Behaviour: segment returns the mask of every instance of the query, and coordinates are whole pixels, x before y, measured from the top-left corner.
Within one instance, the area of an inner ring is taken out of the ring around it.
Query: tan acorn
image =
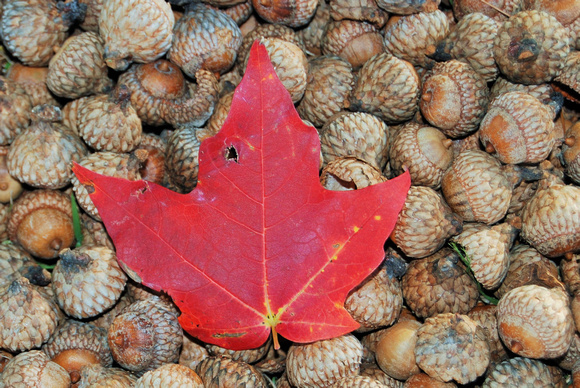
[[[0,375],[0,385],[8,387],[18,387],[41,388],[45,387],[58,388],[68,388],[71,384],[71,380],[66,370],[55,362],[50,361],[49,357],[41,351],[37,350],[30,351],[21,353],[10,360]]]
[[[185,14],[176,22],[172,44],[167,56],[169,60],[179,66],[187,76],[194,77],[198,69],[205,69],[215,73],[224,73],[232,67],[235,61],[237,51],[242,42],[242,34],[237,24],[228,16],[222,12],[213,9],[202,3],[194,3],[187,6]]]
[[[321,150],[325,165],[338,157],[354,157],[363,160],[380,171],[384,169],[388,159],[388,150],[390,142],[387,126],[383,121],[371,114],[360,112],[343,112],[335,115],[326,123],[320,131],[321,145]]]
[[[400,380],[406,380],[414,374],[420,371],[415,359],[414,349],[417,339],[417,330],[421,327],[421,323],[417,321],[401,321],[386,329],[377,345],[375,353],[377,364],[387,375]]]
[[[318,2],[317,0],[278,0],[274,1],[264,0],[252,0],[252,5],[256,13],[263,19],[273,24],[282,24],[291,27],[300,27],[306,25],[314,15]]]
[[[0,146],[0,203],[10,203],[19,197],[23,190],[21,183],[10,175],[7,164],[7,156],[9,152],[10,148],[6,146]]]
[[[417,13],[422,12],[433,12],[438,9],[441,0],[378,0],[377,5],[381,8],[390,13],[398,15],[405,15]]]
[[[70,196],[59,191],[53,190],[36,190],[24,193],[14,204],[8,225],[8,233],[12,241],[21,245],[26,251],[39,258],[48,259],[57,257],[59,250],[73,245],[74,237]]]
[[[99,315],[94,319],[91,319],[89,322],[95,326],[108,330],[110,326],[116,317],[118,315],[128,306],[133,302],[127,295],[127,293],[123,293],[117,301],[113,307],[103,313]]]
[[[33,106],[25,90],[19,84],[0,76],[0,102],[3,108],[0,114],[0,144],[5,145],[10,144],[16,136],[29,126],[30,122],[30,112]]]
[[[417,341],[414,349],[417,365],[430,376],[446,382],[454,380],[461,384],[466,384],[475,380],[485,372],[489,363],[490,352],[483,329],[474,321],[466,315],[447,313],[427,318],[422,326],[417,330]]]
[[[6,78],[17,83],[25,90],[29,97],[32,107],[39,105],[46,104],[60,106],[60,104],[50,92],[46,83],[48,68],[46,67],[38,67],[26,66],[19,63],[12,63],[6,73]]]
[[[522,212],[522,226],[521,237],[529,243],[542,254],[551,258],[580,250],[580,188],[572,185],[565,185],[555,179],[549,177],[542,180],[534,197],[527,203]]]
[[[332,19],[330,16],[330,6],[325,2],[319,2],[316,12],[312,20],[304,27],[300,29],[297,33],[302,39],[306,52],[314,56],[318,56],[322,55],[322,40],[325,34],[326,27]]]
[[[516,164],[521,163],[537,163],[547,158],[555,143],[553,132],[554,125],[552,120],[553,112],[534,97],[526,93],[520,92],[508,92],[502,94],[491,102],[488,110],[480,125],[479,136],[482,144],[487,152],[491,153],[504,163]]]
[[[26,251],[14,244],[8,244],[4,245],[0,245],[0,288],[7,286],[15,280],[21,277],[27,278],[32,285],[45,286],[49,284],[51,280],[51,274],[45,269],[39,266],[38,262],[33,259]]]
[[[457,1],[453,1],[453,10],[455,17],[459,20],[472,13],[482,13],[494,19],[499,22],[502,22],[506,20],[512,15],[523,10],[524,0],[487,0],[484,2],[480,0],[459,0]]]
[[[571,47],[578,49],[579,47],[580,39],[580,3],[576,0],[553,1],[547,0],[525,0],[525,9],[530,10],[532,9],[546,12],[554,16],[569,32],[572,42]]]
[[[79,161],[80,165],[90,170],[104,175],[122,178],[132,180],[138,180],[142,178],[139,172],[141,163],[146,159],[148,153],[144,150],[137,150],[133,153],[129,154],[119,154],[111,152],[95,152],[85,157]],[[101,221],[98,211],[89,196],[88,189],[94,189],[91,187],[84,187],[76,177],[72,178],[73,188],[77,201],[81,208],[98,221]]]
[[[109,368],[112,364],[112,357],[110,353],[107,341],[107,333],[105,329],[101,329],[88,323],[80,322],[70,320],[61,324],[42,349],[50,358],[54,362],[66,369],[70,376],[73,384],[78,383],[80,379],[80,370],[84,365],[99,364]]]
[[[254,42],[263,38],[279,38],[294,44],[304,50],[304,44],[301,35],[291,28],[281,24],[273,24],[265,23],[259,25],[245,36],[243,37],[241,45],[238,51],[237,60],[238,64],[243,65]],[[239,70],[243,73],[244,68],[240,67]]]
[[[159,126],[166,122],[172,125],[186,124],[200,126],[210,117],[213,112],[214,106],[218,99],[218,83],[216,77],[210,72],[206,70],[199,70],[195,75],[196,83],[192,83],[186,80],[180,69],[175,65],[168,61],[161,59],[147,64],[134,65],[127,71],[121,74],[118,81],[118,85],[126,85],[131,92],[131,103],[144,124]]]
[[[444,174],[441,187],[443,195],[452,210],[462,217],[464,221],[474,221],[489,224],[495,223],[504,217],[508,209],[512,194],[512,187],[502,169],[500,162],[495,158],[480,150],[467,150],[456,156],[451,166]]]
[[[386,51],[399,58],[407,61],[416,66],[427,68],[431,68],[436,62],[427,56],[433,54],[435,51],[437,43],[448,35],[450,28],[449,22],[445,14],[438,9],[433,12],[422,12],[401,17],[393,23],[389,23],[385,26],[384,33],[384,42]]]
[[[508,349],[521,356],[532,358],[555,358],[564,355],[569,348],[573,338],[575,327],[569,305],[568,296],[560,289],[550,289],[531,284],[522,286],[511,290],[500,299],[497,307],[498,329],[501,339]]]
[[[485,388],[490,388],[499,386],[508,387],[514,387],[527,386],[531,387],[548,385],[555,386],[549,383],[552,381],[552,375],[547,365],[538,360],[521,357],[514,357],[496,365],[488,374],[482,386]]]
[[[389,162],[393,172],[397,175],[402,174],[405,170],[409,171],[413,185],[422,186],[426,186],[435,189],[440,187],[442,178],[444,173],[451,164],[453,160],[452,141],[436,128],[426,125],[410,122],[403,125],[396,134],[389,150]]]
[[[299,344],[295,343],[291,345],[288,351],[287,362],[287,376],[290,383],[295,386],[316,387],[325,387],[334,383],[346,377],[359,374],[361,361],[363,350],[362,345],[358,339],[351,334],[347,334],[339,337],[305,344]]]
[[[475,131],[478,127],[487,110],[489,91],[483,78],[472,69],[470,65],[456,60],[451,60],[446,62],[435,64],[423,81],[421,97],[419,106],[424,118],[432,125],[438,128],[446,135],[454,138],[463,137]]]
[[[557,19],[543,11],[523,11],[514,15],[501,26],[494,42],[494,56],[501,72],[509,79],[515,82],[527,84],[535,84],[548,82],[560,74],[565,64],[565,60],[570,50],[568,33]]]
[[[388,124],[407,121],[413,117],[417,111],[420,91],[420,79],[414,67],[408,62],[387,53],[382,53],[368,60],[359,72],[350,100],[350,105],[349,109],[373,114],[382,119]]]
[[[321,172],[320,177],[320,182],[323,187],[329,190],[338,190],[343,191],[361,189],[368,186],[382,182],[387,180],[378,169],[367,163],[359,159],[351,157],[339,157],[326,165]]]
[[[169,3],[162,0],[109,0],[104,2],[99,17],[99,34],[104,42],[105,48],[104,55],[106,64],[113,69],[121,71],[127,69],[131,62],[149,63],[163,56],[170,48],[172,41],[175,19]]]
[[[310,121],[314,126],[319,127],[323,126],[333,115],[349,107],[349,97],[354,85],[354,77],[352,73],[352,67],[349,62],[341,58],[334,56],[320,56],[309,61],[309,71],[304,95],[297,109],[299,114],[302,119]]]
[[[131,94],[125,85],[121,85],[108,94],[103,94],[89,97],[78,111],[77,122],[80,137],[84,140],[87,145],[98,151],[106,151],[122,153],[131,151],[137,147],[141,141],[142,131],[141,121],[138,116],[130,101]]]
[[[126,388],[133,387],[138,378],[132,373],[124,369],[118,368],[112,368],[104,367],[99,364],[85,365],[81,370],[81,376],[79,388],[98,387],[108,388],[111,387]]]
[[[364,22],[349,20],[343,20],[339,21],[332,21],[327,25],[325,34],[322,39],[322,53],[326,55],[336,55],[348,61],[354,69],[358,69],[363,65],[372,57],[383,52],[384,48],[383,40],[378,29],[371,24]]]
[[[54,53],[54,47],[60,46],[68,36],[68,30],[75,22],[84,18],[86,7],[77,0],[66,2],[35,0],[24,1],[20,0],[6,0],[4,4],[0,26],[3,43],[10,53],[16,57],[24,64],[30,66],[46,66]],[[24,24],[22,18],[27,18]]]
[[[234,388],[238,386],[242,386],[250,388],[267,388],[267,383],[263,376],[252,366],[241,361],[235,361],[229,358],[223,357],[208,357],[201,361],[196,367],[195,371],[203,380],[205,388]]]
[[[18,352],[37,348],[47,341],[57,328],[57,317],[49,301],[35,289],[26,278],[22,277],[15,280],[0,291],[0,348],[14,352]]]
[[[360,377],[370,377],[373,381],[373,383],[379,383],[383,385],[378,385],[382,388],[402,388],[404,384],[400,381],[391,377],[381,370],[374,361],[371,363],[362,363],[361,368]]]
[[[477,304],[467,315],[480,326],[481,326],[485,334],[486,340],[490,349],[490,362],[488,370],[504,360],[509,358],[508,357],[507,351],[500,338],[497,328],[497,306],[490,304]]]
[[[122,313],[115,318],[108,331],[108,341],[114,360],[125,369],[141,374],[159,367],[164,364],[178,362],[179,354],[183,339],[183,333],[175,313],[169,309],[165,303],[157,303],[153,301],[138,301],[125,308]]]
[[[60,259],[53,271],[52,287],[60,307],[70,316],[78,319],[83,318],[93,317],[103,312],[113,306],[119,298],[124,289],[127,277],[119,265],[114,251],[103,246],[82,246],[73,250],[67,249],[63,250],[59,253]]]
[[[187,333],[184,333],[183,339],[183,343],[179,359],[179,364],[184,365],[194,370],[195,370],[197,365],[205,358],[209,357],[209,353],[204,344],[188,335]]]
[[[425,258],[411,261],[402,281],[403,296],[407,304],[417,317],[431,317],[443,313],[453,313],[466,314],[476,305],[479,295],[476,284],[472,278],[465,272],[465,267],[461,262],[457,254],[448,248],[443,248],[434,254]]]
[[[62,123],[74,133],[78,136],[79,134],[77,123],[78,112],[81,106],[88,97],[83,97],[70,101],[64,105],[65,106],[61,109],[62,117]]]
[[[367,22],[373,24],[375,27],[380,28],[385,25],[388,19],[388,14],[383,9],[379,8],[375,0],[333,0],[329,2],[331,18],[336,21],[347,19]]]
[[[407,195],[404,206],[399,214],[390,238],[407,256],[414,258],[422,258],[433,254],[443,246],[448,238],[461,232],[463,223],[461,218],[454,214],[439,193],[429,187],[411,186]]]
[[[233,92],[229,92],[221,97],[217,103],[214,111],[212,115],[209,119],[205,128],[211,136],[217,134],[222,127],[228,115],[230,109],[234,94]]]
[[[195,129],[189,128],[180,128],[172,133],[168,141],[165,163],[166,171],[172,182],[185,191],[191,191],[195,186],[197,182],[197,175],[199,167],[198,157],[199,147],[201,143],[197,136]]]
[[[192,388],[204,388],[204,384],[200,377],[191,369],[185,366],[177,364],[165,364],[156,369],[147,372],[137,380],[134,386],[136,388],[146,388],[154,386],[173,387],[182,387],[186,386]]]
[[[572,126],[566,131],[564,144],[562,146],[562,155],[566,168],[566,175],[570,177],[575,183],[580,184],[580,121]]]

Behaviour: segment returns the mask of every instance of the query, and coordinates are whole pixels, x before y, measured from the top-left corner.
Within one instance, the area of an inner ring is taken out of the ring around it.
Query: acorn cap
[[[197,177],[199,166],[198,158],[199,148],[201,143],[197,138],[195,129],[183,127],[174,131],[168,140],[165,163],[166,172],[171,178],[172,182],[185,191],[191,191],[195,186],[197,182]]]
[[[41,286],[45,286],[51,282],[51,274],[39,265],[28,253],[18,246],[13,244],[0,244],[0,288],[8,285],[16,279],[23,276],[28,279],[31,284]]]
[[[497,329],[497,306],[490,305],[479,304],[466,314],[472,319],[480,326],[481,326],[485,334],[490,350],[490,367],[492,367],[504,360],[508,358],[507,351],[500,338]]]
[[[83,385],[88,387],[93,386],[102,386],[106,387],[110,386],[127,387],[133,387],[138,378],[132,373],[126,370],[119,368],[104,367],[98,363],[84,366],[81,370],[81,381]]]
[[[385,385],[369,376],[362,376],[352,376],[342,379],[335,383],[327,386],[330,388],[384,388]]]
[[[334,0],[329,3],[330,9],[330,15],[333,20],[340,20],[347,19],[367,22],[372,24],[379,28],[383,27],[387,21],[389,16],[385,10],[379,8],[375,0]]]
[[[0,384],[7,387],[25,386],[31,388],[54,387],[66,387],[70,386],[71,382],[69,375],[65,369],[56,363],[51,361],[46,354],[38,350],[31,350],[31,351],[20,353],[9,361],[0,375]]]
[[[180,354],[179,363],[188,367],[195,370],[197,365],[205,358],[209,357],[209,353],[205,345],[196,339],[191,337],[186,333],[184,333],[183,338],[183,343],[182,348]]]
[[[255,40],[261,40],[262,38],[269,37],[279,38],[294,44],[303,49],[305,48],[301,35],[291,28],[281,24],[275,24],[263,23],[265,24],[260,24],[246,35],[242,38],[242,43],[238,51],[237,60],[238,64],[243,65]],[[242,72],[246,66],[243,66],[238,69]]]
[[[325,188],[331,190],[356,190],[388,180],[383,176],[379,170],[362,160],[350,157],[340,157],[327,164],[321,172],[320,179],[321,185]]]
[[[438,9],[441,0],[426,0],[422,1],[410,0],[378,0],[377,5],[388,12],[399,15],[405,15],[423,12],[433,12]]]
[[[543,386],[553,381],[552,375],[547,365],[543,364],[541,361],[522,357],[516,357],[508,359],[497,365],[489,372],[482,386],[488,388],[499,386],[513,387],[526,386]]]
[[[218,133],[221,129],[229,113],[234,94],[234,92],[229,92],[221,97],[217,103],[213,113],[209,119],[207,123],[206,128],[211,135],[212,136]]]
[[[322,39],[322,53],[326,55],[336,55],[348,61],[355,70],[364,65],[368,60],[377,54],[384,52],[384,46],[382,37],[378,30],[372,24],[364,22],[351,20],[341,20],[339,21],[330,21],[326,27],[325,33]]]
[[[222,356],[228,358],[230,358],[235,361],[241,361],[250,364],[254,363],[258,361],[264,357],[268,352],[270,348],[272,342],[270,337],[264,344],[258,347],[253,349],[241,350],[236,351],[227,349],[219,346],[210,344],[206,344],[206,348],[208,351],[209,355],[217,357]]]
[[[239,361],[235,361],[225,357],[207,357],[200,362],[196,367],[195,371],[202,379],[206,387],[210,386],[221,387],[227,387],[242,386],[250,388],[267,388],[267,383],[263,376],[252,366],[246,363]]]
[[[204,388],[204,384],[200,376],[191,369],[185,366],[177,364],[165,364],[154,370],[147,372],[137,380],[134,386],[136,388],[146,388],[154,386],[178,388],[179,387]]]
[[[562,259],[559,266],[561,275],[566,288],[570,295],[575,295],[580,293],[580,255],[575,254],[571,256],[573,257]]]
[[[330,13],[330,6],[325,2],[319,2],[317,9],[313,18],[306,26],[300,29],[297,33],[303,43],[305,51],[316,57],[322,55],[322,40],[325,34],[326,27],[331,20]],[[260,26],[266,26],[270,24],[264,24]]]
[[[318,4],[318,0],[280,0],[272,2],[264,2],[256,0],[252,0],[252,5],[256,13],[263,19],[273,24],[282,24],[291,27],[300,27],[305,25],[310,21],[314,14]]]
[[[10,144],[16,136],[29,126],[30,122],[30,113],[33,107],[29,98],[24,89],[16,83],[0,76],[0,101],[3,105],[3,109],[0,113],[0,144],[5,145]]]

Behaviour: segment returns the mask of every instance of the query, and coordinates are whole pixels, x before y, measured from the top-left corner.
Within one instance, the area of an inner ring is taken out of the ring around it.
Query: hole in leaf
[[[234,146],[230,146],[226,148],[225,156],[226,160],[232,160],[237,163],[238,163],[238,154],[236,149]]]

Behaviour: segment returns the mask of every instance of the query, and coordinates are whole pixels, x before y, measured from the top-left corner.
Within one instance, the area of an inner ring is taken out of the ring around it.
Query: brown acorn
[[[72,162],[78,162],[89,152],[81,139],[60,123],[62,116],[59,108],[55,106],[39,105],[34,108],[31,113],[33,124],[14,139],[7,157],[7,164],[10,174],[21,182],[38,188],[55,189],[63,188],[71,182],[72,176]]]
[[[32,107],[39,105],[46,104],[60,106],[60,104],[49,91],[46,83],[48,68],[46,67],[38,67],[26,66],[19,63],[13,63],[6,72],[5,77],[19,84],[29,96]]]
[[[434,254],[425,258],[411,261],[402,281],[403,296],[410,309],[419,317],[431,317],[443,313],[453,313],[466,314],[476,305],[479,295],[475,281],[466,273],[465,267],[461,262],[457,254],[448,248],[443,248]]]
[[[482,386],[484,388],[490,388],[500,386],[504,386],[508,387],[513,386],[527,386],[531,387],[548,385],[552,386],[553,377],[547,365],[538,360],[522,357],[516,357],[508,359],[497,365],[489,372]]]
[[[204,388],[204,384],[200,377],[191,369],[185,366],[177,364],[165,364],[156,369],[147,372],[137,380],[134,387],[137,388],[146,388],[154,386],[173,387],[186,386],[192,388]]]
[[[444,134],[453,138],[463,137],[475,131],[478,127],[487,110],[489,90],[484,79],[467,64],[456,60],[452,60],[435,64],[423,81],[421,97],[419,106],[424,118],[432,125],[440,129]]]
[[[373,114],[382,119],[388,124],[407,121],[413,117],[417,111],[420,91],[420,79],[414,67],[408,62],[387,53],[382,53],[368,60],[359,72],[350,100],[350,105],[349,109]]]
[[[169,3],[159,0],[112,0],[104,2],[99,17],[99,34],[104,42],[105,48],[104,55],[106,64],[113,69],[122,71],[127,69],[131,62],[146,63],[152,62],[161,57],[168,51],[171,45],[175,20]]]
[[[238,386],[242,386],[250,388],[267,388],[267,383],[263,376],[252,366],[241,361],[235,361],[229,358],[223,357],[208,357],[201,361],[196,367],[195,371],[203,380],[205,388],[234,388]]]
[[[237,51],[242,42],[242,34],[237,24],[228,16],[222,12],[213,9],[202,3],[194,3],[187,6],[185,14],[175,24],[173,40],[167,56],[169,60],[179,66],[187,76],[194,77],[198,69],[205,69],[215,73],[223,73],[232,67],[235,61]]]
[[[240,27],[253,16],[255,18],[251,1],[246,0],[240,3],[230,6],[225,7],[227,8],[214,7],[214,9],[220,11],[224,13],[228,16]],[[239,31],[241,32],[241,27]],[[243,38],[243,33],[241,35]]]
[[[433,12],[422,12],[401,17],[393,23],[389,23],[385,26],[384,33],[384,42],[386,51],[399,58],[407,61],[414,65],[426,68],[430,68],[435,64],[434,60],[427,56],[433,54],[435,51],[437,43],[448,35],[450,28],[449,22],[446,15],[440,9]]]
[[[433,378],[428,375],[424,373],[420,372],[412,376],[404,382],[403,388],[454,388],[458,386],[452,382],[446,383],[443,382],[439,379]]]
[[[65,369],[56,363],[51,361],[47,355],[41,351],[37,350],[30,351],[21,353],[10,360],[0,375],[0,385],[8,387],[18,387],[41,388],[45,387],[64,388],[70,387],[71,381],[69,375]]]
[[[4,4],[0,27],[4,45],[12,55],[16,57],[24,64],[30,66],[46,66],[54,53],[54,47],[58,47],[64,42],[68,35],[67,31],[76,21],[84,18],[86,7],[77,0],[66,2],[35,0],[22,1],[18,0],[6,0]],[[26,18],[25,24],[22,18]]]
[[[506,20],[512,15],[522,10],[524,4],[524,0],[487,0],[484,2],[480,0],[460,0],[456,1],[453,1],[453,10],[455,17],[459,20],[472,13],[482,13],[494,19],[499,22],[502,22]]]
[[[342,20],[340,21],[332,21],[327,25],[325,33],[322,39],[322,52],[326,55],[336,55],[348,61],[354,69],[358,69],[367,62],[368,59],[384,51],[384,45],[380,33],[372,24],[364,22],[349,20]]]
[[[405,15],[417,13],[422,12],[433,12],[438,9],[441,0],[377,0],[377,5],[388,12],[398,15]]]
[[[256,13],[265,20],[273,24],[282,24],[291,27],[298,27],[306,25],[314,15],[318,2],[317,0],[278,0],[274,1],[264,0],[252,0],[252,5]]]
[[[234,92],[229,92],[221,97],[217,103],[213,113],[209,119],[205,128],[210,136],[217,134],[222,127],[228,115],[231,105],[233,98]]]
[[[497,328],[497,306],[490,304],[477,304],[467,315],[477,323],[483,330],[490,349],[490,362],[488,370],[509,357],[507,351],[500,338]]]
[[[152,133],[143,133],[138,148],[147,151],[147,157],[139,171],[142,177],[142,179],[159,184],[162,184],[165,173],[165,153],[167,145],[166,140],[161,138],[161,137]]]
[[[62,192],[54,190],[36,190],[24,193],[14,204],[8,225],[8,233],[12,241],[21,245],[26,251],[39,258],[48,259],[57,257],[59,251],[72,245],[74,241],[74,236],[70,196]]]
[[[430,376],[446,382],[454,380],[461,384],[466,384],[475,380],[485,372],[489,363],[490,351],[482,327],[466,315],[447,313],[425,319],[425,323],[417,330],[417,341],[414,349],[417,365]]]
[[[385,25],[388,19],[388,14],[383,9],[379,8],[375,0],[333,0],[329,2],[331,18],[336,21],[347,19],[367,22],[375,25],[375,27],[380,28]]]
[[[556,94],[555,90],[549,83],[535,84],[528,85],[519,83],[512,82],[501,76],[495,80],[490,90],[490,102],[504,93],[517,91],[526,93],[531,95],[543,103],[549,105],[553,100]]]
[[[574,254],[571,258],[567,258],[561,261],[559,266],[563,281],[569,294],[573,296],[580,292],[580,255]]]
[[[525,0],[525,9],[530,10],[532,9],[546,12],[554,16],[569,32],[572,42],[571,47],[578,49],[580,41],[580,21],[579,17],[580,3],[576,0],[553,1],[547,0]]]
[[[16,83],[0,76],[0,102],[3,108],[0,114],[0,144],[5,145],[10,144],[16,136],[29,126],[30,122],[30,113],[32,106],[30,99],[23,88]]]
[[[414,351],[417,339],[417,330],[423,325],[417,321],[400,321],[385,330],[376,346],[375,354],[377,364],[387,375],[400,380],[406,380],[414,374],[419,373],[419,368],[416,362]]]
[[[523,11],[514,15],[501,26],[494,42],[494,56],[501,72],[509,79],[515,82],[527,84],[537,84],[551,81],[554,77],[558,76],[564,67],[566,57],[570,51],[568,33],[557,19],[543,11]]]

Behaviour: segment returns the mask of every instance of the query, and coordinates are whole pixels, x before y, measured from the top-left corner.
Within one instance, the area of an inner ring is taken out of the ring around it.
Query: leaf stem
[[[273,339],[274,348],[275,350],[279,350],[280,348],[279,340],[278,339],[278,335],[275,329],[275,326],[271,326],[272,335]]]
[[[82,244],[83,238],[81,226],[78,206],[75,197],[74,192],[71,191],[71,198],[72,212],[73,226],[76,243],[75,247],[80,247]]]

